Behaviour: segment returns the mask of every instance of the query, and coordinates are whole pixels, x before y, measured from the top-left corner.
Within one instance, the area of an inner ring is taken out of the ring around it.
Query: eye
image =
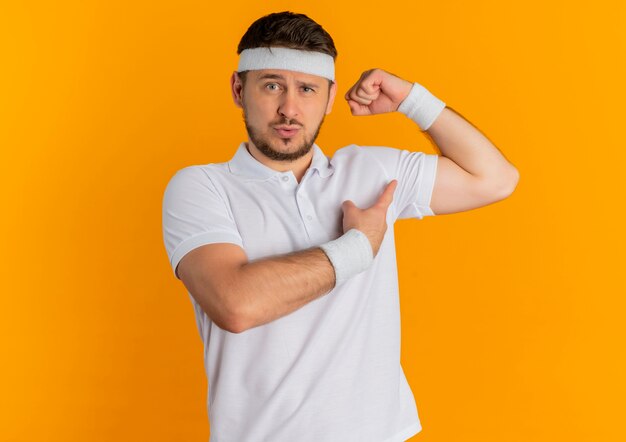
[[[271,89],[272,91],[275,90],[277,89],[271,88],[271,86],[277,86],[275,87],[279,86],[275,83],[268,83],[267,85],[266,83],[266,88],[270,87],[270,91]]]
[[[307,86],[303,87],[303,89],[307,89],[312,92],[314,92],[314,89],[313,89],[309,87],[305,87]]]

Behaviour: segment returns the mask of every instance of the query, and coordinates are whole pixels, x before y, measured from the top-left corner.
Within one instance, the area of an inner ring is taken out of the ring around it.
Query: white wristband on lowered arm
[[[436,97],[424,87],[415,82],[408,95],[400,104],[397,110],[405,115],[418,124],[418,125],[423,132],[428,129],[440,114],[446,106],[444,102]]]
[[[351,229],[340,237],[319,246],[326,254],[334,267],[336,279],[335,288],[351,277],[363,271],[369,267],[373,260],[373,252],[371,244],[366,235],[357,229]]]

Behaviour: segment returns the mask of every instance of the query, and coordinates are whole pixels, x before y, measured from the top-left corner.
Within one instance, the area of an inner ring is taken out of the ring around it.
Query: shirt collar
[[[234,156],[228,163],[229,169],[233,174],[246,176],[250,178],[259,179],[263,180],[284,173],[273,169],[260,162],[249,153],[243,141],[239,146]],[[334,172],[334,168],[330,164],[328,159],[318,145],[315,142],[312,147],[313,153],[313,157],[309,168],[316,169],[321,177],[327,177]]]

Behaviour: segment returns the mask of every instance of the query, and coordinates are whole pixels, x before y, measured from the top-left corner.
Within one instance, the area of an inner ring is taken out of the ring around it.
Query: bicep
[[[231,330],[236,327],[235,323],[237,310],[235,301],[230,294],[235,281],[238,270],[248,261],[245,251],[238,245],[231,243],[212,243],[195,248],[186,254],[180,261],[176,268],[176,273],[187,289],[211,320],[224,330]]]
[[[485,180],[475,176],[466,171],[450,159],[444,156],[439,156],[437,166],[437,170],[430,205],[431,210],[437,215],[446,214],[465,211],[484,206],[503,199],[502,192],[499,192],[497,187]]]

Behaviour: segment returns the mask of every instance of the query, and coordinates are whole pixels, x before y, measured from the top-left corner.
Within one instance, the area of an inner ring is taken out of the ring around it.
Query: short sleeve
[[[173,271],[176,278],[180,279],[176,271],[179,261],[190,251],[200,246],[213,243],[234,243],[243,248],[242,240],[235,223],[228,209],[228,205],[219,194],[206,171],[200,166],[189,166],[178,171],[169,181],[164,192],[162,208],[162,222],[163,238],[167,254]]]
[[[367,152],[377,160],[384,170],[388,180],[397,179],[398,183],[390,210],[394,210],[394,219],[415,218],[420,219],[426,216],[436,216],[430,206],[436,175],[438,155],[380,146],[365,146]]]

